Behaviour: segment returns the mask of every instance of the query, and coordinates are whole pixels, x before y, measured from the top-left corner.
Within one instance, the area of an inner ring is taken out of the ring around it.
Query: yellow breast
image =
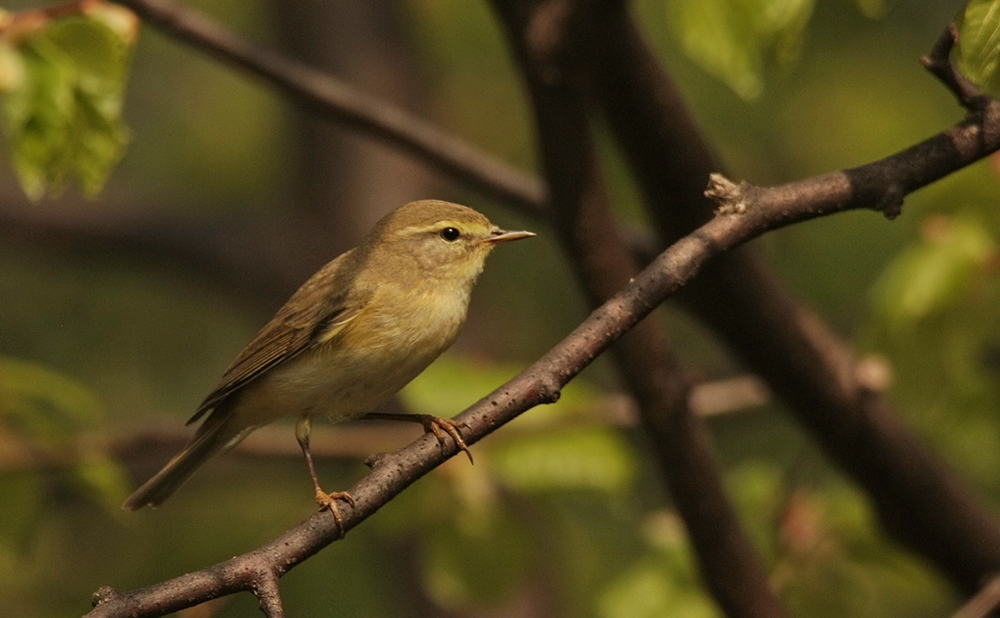
[[[403,310],[376,294],[369,305],[334,338],[271,370],[246,388],[235,411],[247,425],[261,426],[281,417],[307,414],[328,417],[335,422],[360,416],[376,408],[394,395],[438,357],[455,340],[466,317],[469,294],[445,294],[426,290],[417,296],[410,295]]]

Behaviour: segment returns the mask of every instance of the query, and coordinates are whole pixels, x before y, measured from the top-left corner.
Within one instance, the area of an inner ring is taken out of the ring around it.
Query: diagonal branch
[[[792,298],[770,274],[755,253],[745,247],[717,259],[679,299],[733,349],[749,369],[760,375],[813,435],[830,457],[867,491],[887,532],[927,558],[965,591],[977,590],[983,577],[1000,569],[1000,529],[994,516],[957,477],[912,434],[883,395],[870,391],[857,376],[855,359],[848,346],[819,317]],[[693,179],[705,178],[719,167],[670,80],[648,48],[624,6],[617,0],[604,0],[606,12],[595,35],[594,92],[634,172],[660,234],[668,242],[689,232],[711,216],[711,205]],[[872,164],[770,189],[759,189],[748,185],[717,187],[723,208],[735,211],[808,202],[817,213],[833,209],[874,209],[890,217],[898,215],[906,195],[1000,149],[1000,102],[990,99],[981,101],[964,121],[914,146]],[[932,55],[938,65],[951,46],[939,44]],[[788,213],[796,218],[807,214],[797,209]]]
[[[770,189],[758,189],[742,214],[719,215],[676,242],[597,309],[568,336],[519,375],[489,394],[457,418],[470,426],[463,434],[468,444],[473,444],[534,406],[557,400],[562,387],[661,303],[693,280],[709,261],[766,232],[803,221],[847,210],[874,207],[863,195],[852,190],[853,181],[866,177],[865,168],[856,168],[852,174],[841,172],[823,177],[829,192],[801,190],[818,184],[814,179]],[[213,566],[150,587],[123,593],[104,587],[96,593],[91,618],[118,616],[158,616],[225,595],[252,589],[255,560],[262,556],[279,577],[341,536],[330,514],[323,510],[263,547]],[[379,457],[373,463],[373,471],[349,490],[356,500],[355,508],[343,507],[345,531],[353,528],[457,451],[453,448],[443,454],[435,438],[425,435],[400,451]],[[943,133],[961,144],[969,132],[979,135],[984,156],[1000,148],[1000,125],[995,120],[972,127],[961,124]],[[991,102],[985,118],[1000,118],[1000,103]],[[898,174],[910,166],[891,166]],[[984,544],[994,543],[989,537],[982,538]],[[908,161],[915,167],[921,162]]]
[[[321,115],[368,134],[413,154],[456,179],[466,183],[488,195],[538,215],[544,215],[542,207],[546,200],[545,188],[536,180],[493,156],[378,98],[357,90],[330,76],[286,57],[248,42],[205,14],[170,0],[120,0],[122,4],[176,38],[221,60],[260,77],[290,95],[293,101]]]

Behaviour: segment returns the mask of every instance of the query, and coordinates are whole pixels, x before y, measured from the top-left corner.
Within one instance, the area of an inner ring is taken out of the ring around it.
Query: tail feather
[[[213,456],[231,448],[237,444],[252,431],[253,427],[234,430],[230,414],[223,414],[221,410],[217,410],[206,420],[186,447],[166,464],[164,468],[132,494],[122,506],[127,510],[136,510],[146,506],[157,507],[178,489],[200,466]]]

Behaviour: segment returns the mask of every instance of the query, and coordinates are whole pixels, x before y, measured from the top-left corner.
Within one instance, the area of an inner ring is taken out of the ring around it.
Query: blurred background
[[[83,615],[100,585],[126,591],[245,553],[313,513],[311,487],[290,424],[260,430],[239,450],[212,461],[160,509],[128,513],[118,507],[131,490],[158,469],[189,435],[182,426],[249,338],[311,273],[356,242],[381,215],[409,200],[433,197],[469,204],[503,227],[537,231],[539,238],[495,252],[473,297],[470,319],[455,347],[403,392],[396,406],[449,417],[489,392],[558,342],[587,314],[585,304],[549,230],[543,225],[452,182],[405,154],[310,116],[264,84],[144,26],[137,42],[124,106],[131,144],[98,199],[88,201],[72,188],[60,197],[29,202],[5,159],[0,170],[0,604],[11,617]],[[532,410],[472,449],[477,464],[456,457],[281,581],[286,611],[292,616],[587,616],[613,618],[720,615],[701,585],[682,527],[648,460],[647,449],[609,364],[600,360],[567,387],[558,405]],[[1000,270],[997,161],[989,159],[911,195],[901,217],[891,222],[872,212],[847,213],[773,233],[754,243],[789,287],[863,353],[917,432],[993,505],[1000,505]],[[634,0],[633,11],[734,179],[773,185],[871,161],[918,142],[963,118],[955,99],[918,64],[963,3],[922,0],[789,0],[770,39],[755,39],[734,28],[724,0]],[[661,312],[686,367],[699,380],[697,408],[707,416],[732,499],[789,609],[797,616],[943,616],[959,601],[940,575],[881,536],[863,495],[837,473],[778,405],[691,318],[669,308]],[[463,0],[284,0],[205,0],[189,2],[246,35],[395,103],[527,171],[535,170],[533,127],[519,79],[488,3]],[[346,489],[364,474],[367,454],[403,447],[420,429],[368,424],[317,430],[321,481],[327,490]],[[595,126],[621,215],[643,225],[642,204],[605,130]],[[242,616],[256,613],[256,599],[246,593],[191,609],[183,616]]]

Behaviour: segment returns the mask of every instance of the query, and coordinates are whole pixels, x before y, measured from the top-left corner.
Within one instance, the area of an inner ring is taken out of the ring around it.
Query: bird
[[[307,280],[242,350],[186,424],[204,419],[186,446],[123,503],[128,510],[159,506],[208,459],[232,448],[257,429],[283,417],[296,418],[295,433],[307,465],[319,508],[329,508],[342,531],[342,518],[336,500],[355,505],[350,493],[322,491],[308,447],[313,418],[324,417],[335,423],[362,417],[418,421],[444,445],[447,435],[472,459],[460,432],[465,424],[428,415],[373,413],[374,409],[392,397],[453,343],[465,321],[472,290],[491,251],[499,244],[535,236],[529,231],[503,231],[474,209],[440,200],[420,200],[403,205],[380,219],[358,246],[336,257]]]

